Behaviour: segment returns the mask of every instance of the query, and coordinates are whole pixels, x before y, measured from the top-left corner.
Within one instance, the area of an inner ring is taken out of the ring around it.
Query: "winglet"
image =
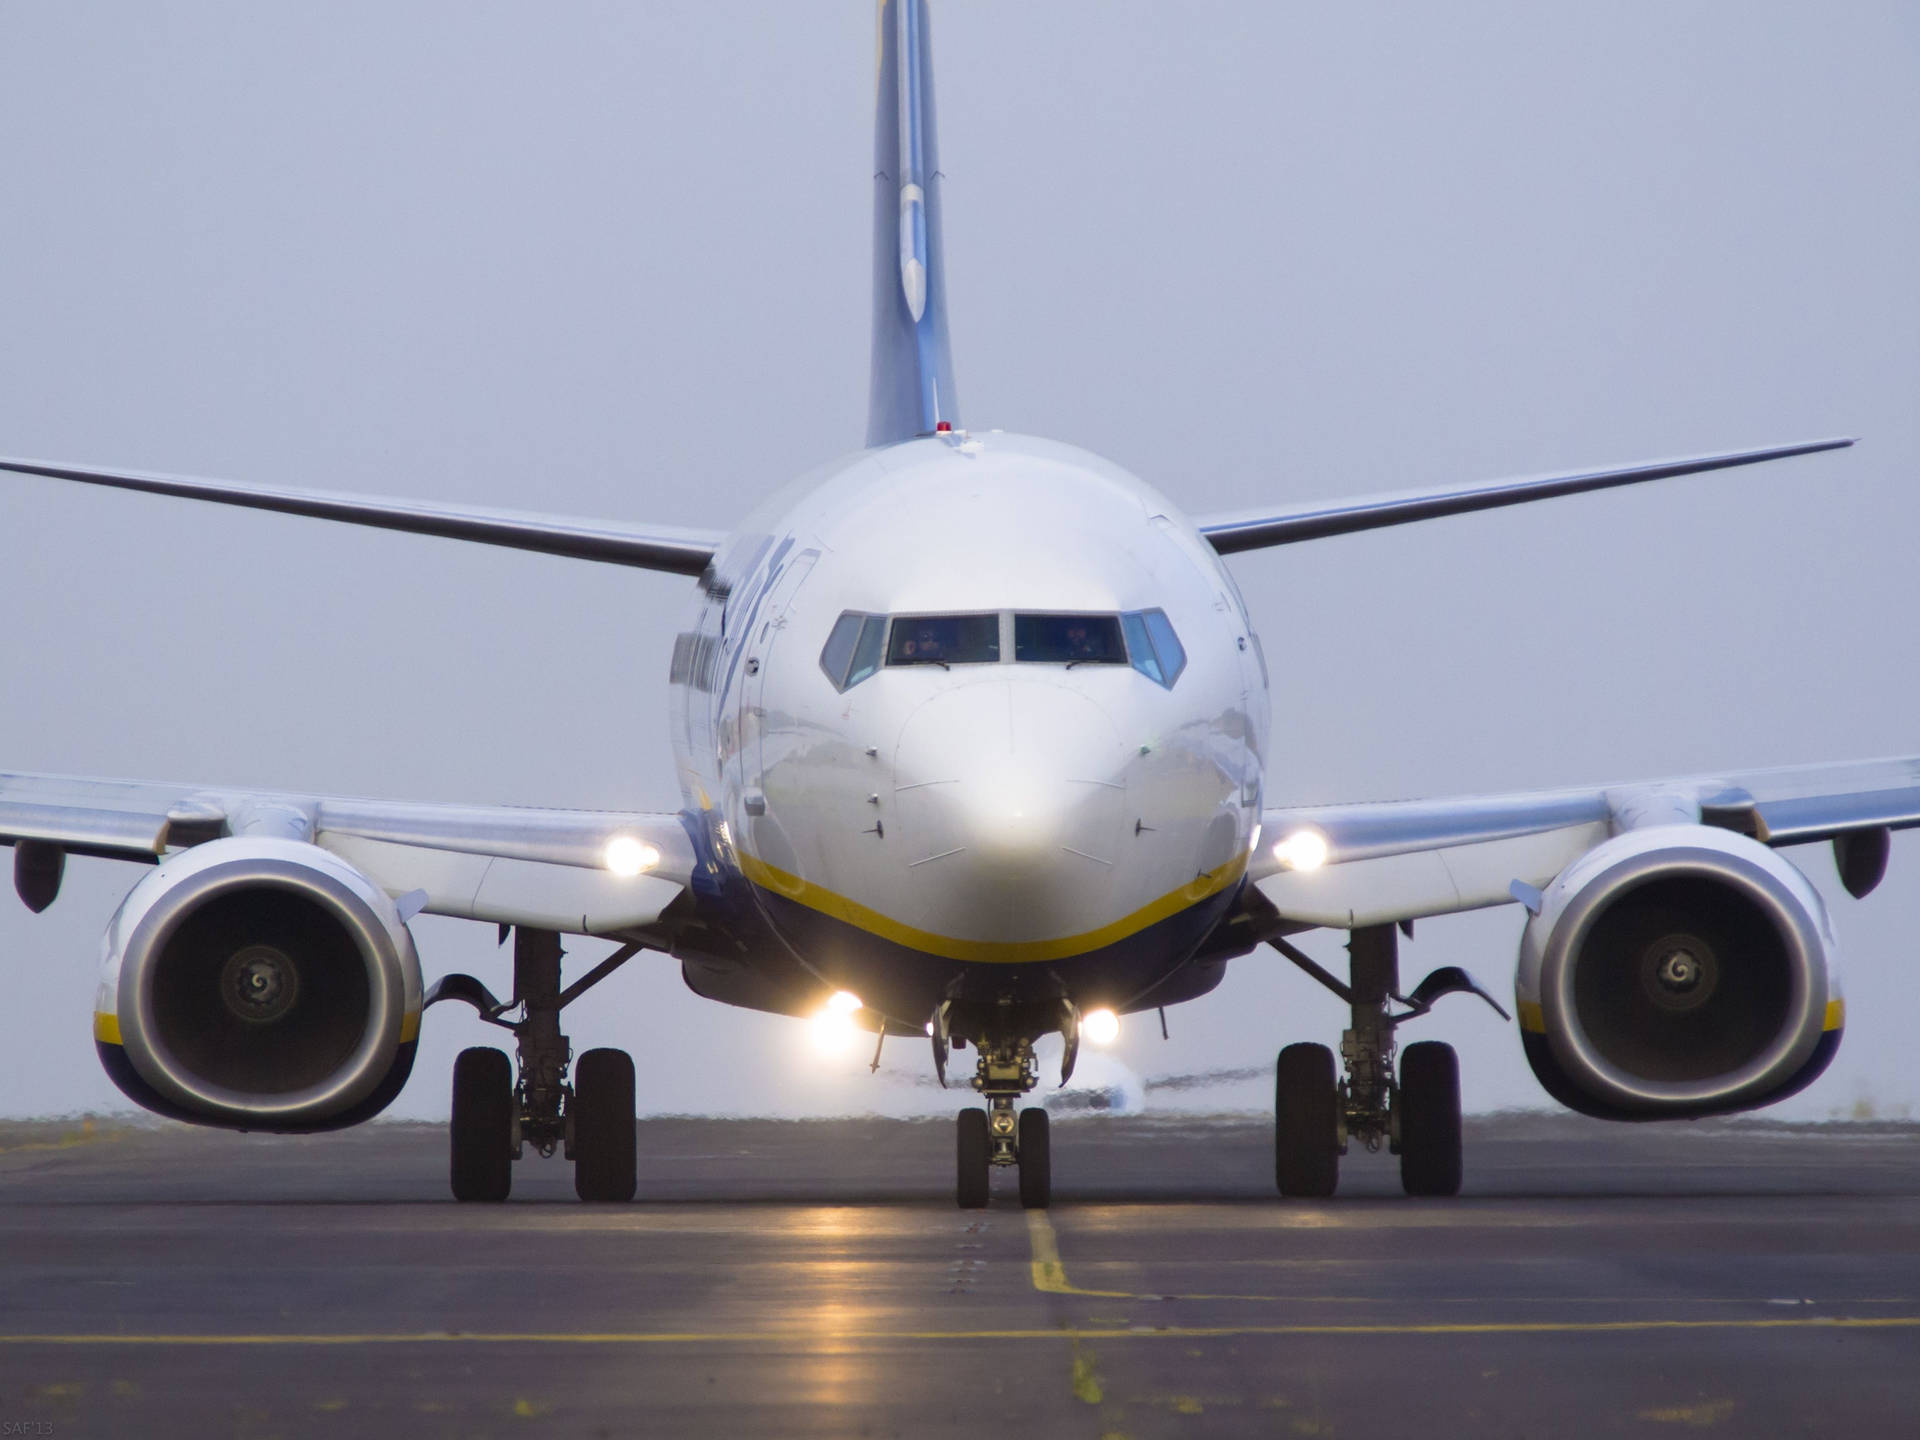
[[[959,425],[946,321],[940,216],[940,194],[926,0],[879,0],[878,63],[875,141],[872,360],[868,445],[886,445]]]

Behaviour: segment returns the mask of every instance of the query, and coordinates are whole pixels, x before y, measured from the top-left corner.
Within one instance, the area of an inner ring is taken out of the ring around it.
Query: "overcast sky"
[[[954,356],[965,423],[1040,433],[1102,452],[1197,512],[1853,433],[1854,451],[1235,558],[1275,671],[1275,802],[1437,795],[1919,751],[1920,11],[1900,4],[1316,7],[969,0],[934,9]],[[0,4],[0,453],[601,516],[725,527],[776,484],[860,443],[867,389],[873,17],[864,4]],[[0,475],[0,768],[183,779],[410,798],[674,809],[664,675],[692,586],[679,578]],[[577,1043],[630,1047],[646,1111],[927,1111],[959,1100],[812,1055],[801,1023],[707,1004],[650,956],[568,1014]],[[80,859],[47,915],[0,903],[6,1112],[124,1108],[89,1044],[99,934],[136,871]],[[1835,904],[1851,1008],[1847,1040],[1827,1078],[1776,1114],[1900,1113],[1920,1103],[1913,1057],[1920,838],[1900,836],[1882,892],[1846,901],[1824,848],[1793,852]],[[1123,1035],[1119,1060],[1146,1075],[1265,1063],[1291,1040],[1337,1042],[1343,1009],[1267,951],[1236,962],[1219,992]],[[1544,1104],[1509,1025],[1457,998],[1421,1032],[1459,1045],[1469,1108]],[[1506,992],[1522,917],[1512,908],[1421,923],[1406,971],[1457,962]],[[393,1114],[444,1115],[452,1053],[494,1034],[454,1006],[429,1013],[419,1068]],[[488,927],[428,918],[415,926],[427,970],[507,978]],[[929,1069],[921,1046],[892,1042],[901,1074]]]

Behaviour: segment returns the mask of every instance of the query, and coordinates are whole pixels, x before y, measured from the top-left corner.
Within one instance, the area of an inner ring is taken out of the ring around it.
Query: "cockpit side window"
[[[856,612],[845,612],[837,620],[823,649],[820,660],[821,667],[837,690],[845,691],[872,675],[879,665],[887,628],[887,617]]]
[[[1140,612],[1133,612],[1122,617],[1132,665],[1137,670],[1156,683],[1164,686],[1166,682],[1155,654],[1151,638],[1148,633],[1144,617]]]
[[[1185,651],[1164,612],[1158,608],[1126,614],[1123,618],[1133,668],[1170,690],[1186,667]]]
[[[1119,617],[1110,615],[1016,614],[1013,623],[1016,662],[1119,664],[1127,664],[1127,649],[1123,642]]]
[[[900,616],[893,618],[886,662],[890,666],[928,664],[994,663],[1000,659],[1000,617],[997,613],[964,615]]]

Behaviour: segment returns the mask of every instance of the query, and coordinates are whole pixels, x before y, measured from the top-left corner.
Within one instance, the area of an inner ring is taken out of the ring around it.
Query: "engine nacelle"
[[[1516,986],[1525,1052],[1538,1078],[1552,1097],[1575,1110],[1612,1119],[1690,1118],[1751,1108],[1790,1096],[1816,1079],[1837,1051],[1843,1018],[1831,925],[1819,894],[1796,867],[1754,839],[1725,829],[1678,823],[1629,831],[1594,848],[1555,879],[1523,933]]]
[[[423,1000],[419,961],[410,935],[391,898],[350,865],[317,846],[286,839],[240,836],[208,842],[169,859],[132,889],[108,926],[94,1032],[103,1064],[120,1089],[143,1107],[178,1119],[239,1129],[293,1132],[339,1128],[372,1118],[398,1094],[412,1068]]]

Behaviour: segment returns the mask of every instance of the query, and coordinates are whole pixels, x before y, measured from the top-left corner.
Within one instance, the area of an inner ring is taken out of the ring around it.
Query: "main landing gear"
[[[956,1197],[959,1208],[983,1208],[988,1204],[990,1172],[995,1168],[1017,1167],[1020,1202],[1025,1209],[1046,1209],[1051,1199],[1050,1121],[1046,1112],[1038,1107],[1015,1111],[1015,1101],[1035,1088],[1038,1076],[1032,1036],[998,1027],[1001,1033],[975,1031],[976,1069],[971,1084],[987,1100],[987,1109],[967,1108],[956,1119]],[[1061,1006],[1057,1018],[1043,1022],[1039,1034],[1059,1027],[1068,1038],[1061,1083],[1070,1076],[1077,1047],[1078,1013],[1070,1006]],[[949,1042],[950,1006],[942,1006],[934,1021],[935,1065],[944,1086],[949,1044],[958,1049],[967,1042],[956,1034]],[[1004,1024],[1016,1023],[1014,1014],[999,1014],[997,1006],[992,1017]]]
[[[451,1136],[451,1186],[457,1201],[504,1201],[511,1190],[512,1163],[529,1143],[544,1157],[560,1149],[574,1162],[576,1192],[584,1202],[631,1201],[636,1187],[635,1071],[626,1051],[598,1048],[580,1054],[568,1084],[571,1045],[559,1027],[560,1010],[638,951],[639,946],[627,945],[569,988],[560,989],[561,945],[555,931],[515,930],[513,999],[500,1003],[472,976],[450,975],[435,984],[425,1003],[457,999],[473,1005],[483,1019],[513,1031],[517,1042],[518,1074],[505,1052],[485,1046],[462,1050],[454,1067]],[[517,1021],[502,1018],[517,1006],[522,1012]]]
[[[1351,1019],[1340,1050],[1345,1076],[1337,1081],[1332,1050],[1321,1044],[1294,1044],[1280,1052],[1276,1075],[1275,1169],[1278,1188],[1287,1197],[1327,1197],[1337,1188],[1338,1159],[1353,1138],[1375,1151],[1383,1142],[1399,1157],[1403,1190],[1416,1197],[1457,1195],[1462,1181],[1461,1110],[1457,1055],[1449,1044],[1421,1041],[1405,1048],[1395,1075],[1395,1027],[1428,1011],[1441,994],[1476,993],[1506,1019],[1508,1014],[1456,966],[1434,971],[1407,996],[1399,995],[1397,937],[1393,925],[1356,928],[1349,939],[1350,979],[1346,985],[1282,938],[1268,942],[1349,1004]],[[1409,1007],[1395,1014],[1389,1001]]]

